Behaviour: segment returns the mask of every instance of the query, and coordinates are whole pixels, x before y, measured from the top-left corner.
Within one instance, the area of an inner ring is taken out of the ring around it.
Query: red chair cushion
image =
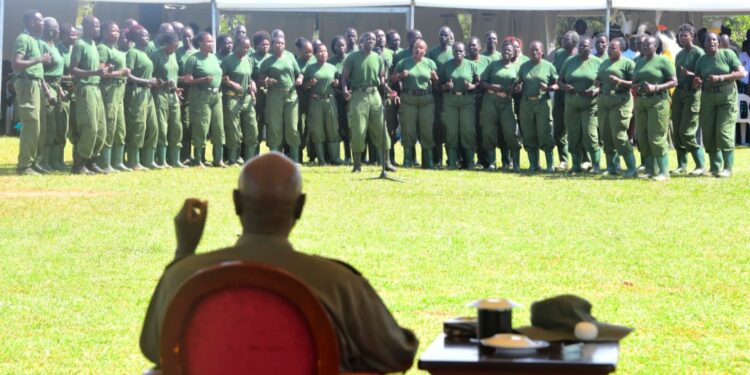
[[[305,319],[296,307],[277,295],[261,289],[245,288],[228,288],[208,295],[202,299],[184,331],[182,355],[186,360],[186,374],[315,374],[317,354],[314,341]]]

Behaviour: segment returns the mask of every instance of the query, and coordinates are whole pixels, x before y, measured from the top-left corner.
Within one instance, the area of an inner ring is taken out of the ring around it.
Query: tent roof
[[[708,1],[700,0],[661,0],[657,1],[649,0],[613,0],[612,7],[616,9],[630,10],[669,11],[702,12],[723,13],[721,12],[730,13],[746,12],[750,11],[750,2],[738,0],[712,0]]]
[[[319,9],[324,12],[331,9],[366,7],[406,7],[410,6],[410,0],[318,0],[311,2],[308,0],[277,0],[273,1],[261,0],[216,0],[218,9],[239,10],[257,10],[280,11],[292,11],[300,9]]]
[[[210,0],[151,0],[95,0],[95,2],[100,3],[124,3],[147,4],[202,4],[209,3],[212,1]],[[80,2],[88,2],[91,0],[77,0]]]
[[[523,1],[499,0],[466,0],[459,2],[452,0],[415,0],[415,5],[419,7],[454,8],[484,10],[525,10],[548,11],[590,10],[604,10],[607,6],[607,0],[583,0],[562,2],[558,0],[529,0]]]

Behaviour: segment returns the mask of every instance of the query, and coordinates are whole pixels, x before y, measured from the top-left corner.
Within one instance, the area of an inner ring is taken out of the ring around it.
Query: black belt
[[[614,96],[628,93],[628,91],[608,90],[600,90],[600,95],[605,96]]]
[[[99,86],[99,83],[80,82],[79,82],[76,83],[78,87],[89,86]]]
[[[731,92],[735,89],[735,85],[736,84],[732,83],[731,84],[727,84],[719,86],[709,87],[702,87],[702,92],[711,93]]]
[[[236,91],[227,90],[223,92],[224,94],[225,95],[229,97],[245,97],[247,94],[235,92]]]
[[[693,93],[697,91],[693,88],[692,84],[683,84],[685,85],[680,85],[676,87],[677,89],[682,91],[693,92]]]
[[[598,95],[590,95],[586,92],[577,92],[573,91],[575,92],[567,92],[565,93],[573,96],[586,97],[592,98]]]
[[[41,81],[42,79],[43,78],[38,78],[27,76],[20,75],[15,77],[18,79],[20,79],[34,81]]]
[[[323,100],[330,99],[332,96],[332,94],[323,95],[311,94],[310,97],[311,99],[316,100]]]
[[[449,91],[451,92],[446,92],[450,95],[459,96],[463,96],[468,94],[467,92],[453,91]]]
[[[657,96],[661,97],[665,97],[669,94],[668,93],[667,91],[658,91],[660,92],[648,93],[644,92],[640,93],[637,93],[637,97],[653,97]]]
[[[373,86],[368,86],[364,87],[360,87],[354,88],[351,90],[354,92],[360,92],[373,93],[377,92],[377,87]]]
[[[508,98],[511,96],[507,93],[502,91],[493,91],[489,90],[488,89],[487,94],[497,96],[501,98]]]
[[[105,80],[102,80],[102,84],[107,83],[107,84],[111,84],[122,85],[126,83],[126,80],[120,79],[109,79]]]
[[[432,92],[429,90],[403,90],[403,94],[406,94],[414,96],[426,96],[431,94]]]
[[[45,77],[45,82],[47,82],[49,84],[54,84],[59,85],[61,82],[61,77]]]
[[[545,94],[538,96],[524,96],[525,99],[532,101],[538,101],[542,100],[549,99],[549,94],[545,93]]]

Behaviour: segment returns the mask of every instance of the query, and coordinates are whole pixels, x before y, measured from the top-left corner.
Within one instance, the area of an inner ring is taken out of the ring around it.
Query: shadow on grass
[[[10,176],[17,175],[17,166],[14,164],[0,164],[0,176]]]

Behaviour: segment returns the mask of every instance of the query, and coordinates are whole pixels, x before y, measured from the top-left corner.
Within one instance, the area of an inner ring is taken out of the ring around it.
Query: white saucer
[[[496,348],[496,352],[505,354],[516,355],[526,355],[535,353],[537,349],[545,348],[549,346],[548,341],[538,340],[533,340],[524,335],[510,334],[497,334],[491,337],[481,340],[482,345],[490,347]]]

